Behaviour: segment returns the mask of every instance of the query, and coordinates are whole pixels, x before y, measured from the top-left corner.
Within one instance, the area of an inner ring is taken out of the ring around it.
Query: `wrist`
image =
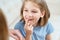
[[[26,30],[26,35],[30,35],[29,36],[33,34],[33,32],[27,31]]]
[[[31,40],[32,39],[32,35],[30,35],[26,34],[25,40]]]

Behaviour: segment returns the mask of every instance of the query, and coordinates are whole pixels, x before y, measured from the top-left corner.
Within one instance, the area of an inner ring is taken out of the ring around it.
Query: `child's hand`
[[[33,31],[33,27],[31,23],[29,22],[31,21],[26,20],[26,22],[24,28],[26,32],[26,35],[32,35]]]

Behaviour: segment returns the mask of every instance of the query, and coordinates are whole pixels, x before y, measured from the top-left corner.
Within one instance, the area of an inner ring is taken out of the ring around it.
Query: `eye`
[[[37,11],[32,11],[32,13],[37,13]]]
[[[23,10],[27,12],[29,11],[27,10]]]

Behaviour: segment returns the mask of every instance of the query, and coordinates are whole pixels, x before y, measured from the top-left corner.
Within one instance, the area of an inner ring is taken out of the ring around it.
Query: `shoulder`
[[[23,36],[24,38],[25,36],[24,25],[24,21],[20,21],[15,25],[14,29],[18,29],[21,33]]]
[[[52,33],[54,30],[53,26],[49,20],[46,25],[46,29],[47,33],[48,34]]]
[[[24,27],[24,21],[20,21],[15,25],[14,29],[18,29]]]
[[[52,28],[53,26],[51,22],[49,20],[46,25],[47,28]]]
[[[25,22],[20,20],[16,25],[20,25],[25,24],[23,23]]]

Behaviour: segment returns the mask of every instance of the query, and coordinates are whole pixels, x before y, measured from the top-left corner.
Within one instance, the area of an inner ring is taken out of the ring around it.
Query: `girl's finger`
[[[30,29],[34,30],[33,29],[33,26],[31,25],[30,24]]]

